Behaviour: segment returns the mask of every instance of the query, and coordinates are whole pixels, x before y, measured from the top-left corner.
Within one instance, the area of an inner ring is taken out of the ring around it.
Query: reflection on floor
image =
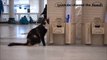
[[[34,24],[25,25],[21,25],[9,24],[11,25],[7,24],[0,24],[0,60],[107,60],[107,47],[101,46],[75,46],[77,45],[73,46],[45,46],[47,47],[42,46],[42,44],[39,46],[20,46],[8,47],[7,44],[11,42],[26,42],[26,36],[29,30],[32,29],[32,28],[38,26]]]

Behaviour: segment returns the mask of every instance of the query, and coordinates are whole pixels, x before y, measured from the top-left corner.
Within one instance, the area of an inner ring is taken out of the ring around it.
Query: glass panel
[[[28,9],[30,9],[30,5],[15,5],[14,8],[15,13],[28,13]]]
[[[2,16],[2,21],[4,22],[8,21],[9,15],[7,14],[3,15]]]
[[[47,3],[47,0],[44,0],[44,8]]]
[[[5,5],[9,5],[9,0],[2,0],[4,6]]]
[[[30,14],[30,15],[34,21],[37,21],[37,14]]]
[[[29,15],[27,14],[17,14],[15,15],[15,19],[17,22],[24,16],[26,16],[29,21]],[[37,21],[38,14],[30,14],[30,15],[34,22]]]
[[[14,4],[29,4],[29,0],[14,0]]]
[[[33,0],[31,1],[30,2],[30,13],[39,13],[39,0]]]
[[[17,15],[19,14],[15,15],[15,21],[18,22],[19,20],[19,15]]]
[[[82,4],[82,0],[76,0],[76,4]]]
[[[21,14],[20,17],[20,19],[25,16],[27,15],[25,14]]]
[[[2,0],[3,4],[4,12],[2,13],[9,13],[9,0]]]
[[[29,8],[30,8],[30,13],[39,13],[39,0],[34,0],[28,1],[30,0],[15,0],[14,3],[15,3],[15,7],[13,8],[15,8],[15,12],[18,13],[27,13]]]
[[[8,5],[4,5],[4,12],[2,13],[9,13],[9,9]]]
[[[15,15],[15,19],[18,23],[20,19],[20,18],[24,16],[27,16],[28,14],[28,9],[30,9],[30,15],[35,22],[38,18],[39,8],[39,0],[14,0],[14,7]],[[2,17],[3,17],[2,21],[8,21],[9,16],[8,12],[9,14],[9,0],[2,0],[4,4],[4,13]],[[45,3],[46,3],[46,2],[45,1]]]
[[[76,0],[76,4],[79,5],[77,4],[82,4],[82,0]],[[81,6],[76,6],[76,8],[79,7]]]

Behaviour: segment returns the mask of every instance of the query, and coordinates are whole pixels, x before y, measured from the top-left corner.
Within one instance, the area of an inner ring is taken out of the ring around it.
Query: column
[[[9,18],[8,23],[15,23],[14,12],[14,0],[9,0]]]
[[[75,6],[72,6],[72,10],[71,8],[72,12],[72,14],[71,19],[72,17],[71,26],[71,44],[75,44],[76,38],[76,28],[75,15]],[[72,0],[72,4],[75,4],[76,0]]]
[[[106,29],[107,23],[107,0],[106,0],[106,4],[105,7],[106,5],[105,10],[105,17],[104,21],[105,19],[104,24],[104,32],[105,30],[104,39],[104,45],[107,45],[107,27]]]
[[[71,6],[71,21],[69,25],[66,23],[66,39],[65,43],[68,44],[74,44],[75,42],[76,34],[75,36],[76,32],[75,29],[76,31],[75,27],[76,29],[75,16],[75,6]],[[71,4],[75,4],[75,0],[71,0]]]
[[[39,15],[43,12],[44,6],[44,0],[39,0]]]

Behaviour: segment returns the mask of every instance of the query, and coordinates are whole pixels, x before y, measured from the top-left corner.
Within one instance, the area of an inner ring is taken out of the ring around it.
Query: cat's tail
[[[9,46],[27,46],[27,43],[11,43],[9,44],[7,45]]]

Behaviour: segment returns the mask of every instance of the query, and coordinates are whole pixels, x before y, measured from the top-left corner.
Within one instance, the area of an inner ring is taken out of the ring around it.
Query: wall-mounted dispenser
[[[50,34],[51,32],[50,37],[50,44],[63,45],[65,40],[65,23],[63,19],[61,18],[56,18],[51,24],[50,29],[51,27],[51,31]]]
[[[100,26],[104,24],[98,25],[97,25],[93,23],[92,26],[92,34],[104,34],[104,27]]]
[[[62,20],[61,18],[56,18],[56,20],[52,25],[52,30],[53,34],[64,34],[65,30],[65,24]]]
[[[92,23],[92,34],[104,34],[104,23],[102,23],[100,18],[95,18],[94,21],[94,23]]]
[[[92,24],[92,31],[91,29],[92,33],[92,36],[91,34],[92,38],[92,45],[103,45],[104,43],[104,34],[105,36],[104,28],[104,24],[103,20],[99,17],[95,17]]]

